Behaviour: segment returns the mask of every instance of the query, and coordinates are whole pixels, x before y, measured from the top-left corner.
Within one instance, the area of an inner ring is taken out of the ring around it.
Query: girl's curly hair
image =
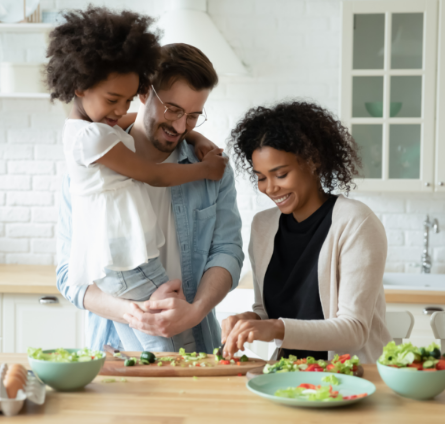
[[[161,54],[158,34],[148,31],[149,26],[155,21],[150,17],[129,11],[115,13],[106,8],[89,6],[87,10],[75,10],[64,13],[65,22],[54,29],[50,34],[50,39],[47,55],[50,59],[46,69],[46,77],[52,100],[57,99],[67,103],[75,97],[75,90],[85,90],[106,79],[110,73],[124,74],[133,72],[139,75],[139,86],[138,93],[146,93],[150,85],[150,80],[157,69]]]
[[[245,116],[231,132],[229,143],[230,148],[234,153],[235,164],[238,174],[244,171],[249,174],[251,182],[256,184],[256,178],[252,166],[252,155],[255,150],[265,146],[271,147],[278,150],[294,153],[306,162],[312,161],[316,167],[315,171],[325,192],[330,193],[336,189],[344,190],[348,193],[355,185],[352,180],[356,176],[361,165],[361,161],[357,152],[357,145],[347,129],[326,110],[316,104],[302,101],[292,101],[278,104],[270,108],[260,107],[250,109]]]

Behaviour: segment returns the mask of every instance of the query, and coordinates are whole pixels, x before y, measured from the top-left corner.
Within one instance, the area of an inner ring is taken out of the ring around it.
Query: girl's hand
[[[256,340],[268,342],[272,341],[275,339],[284,339],[284,323],[280,320],[247,320],[239,319],[235,325],[227,338],[224,350],[224,357],[228,356],[231,357],[239,350],[244,350],[244,345],[246,342],[251,343]]]
[[[194,143],[195,154],[201,162],[206,155],[206,154],[213,150],[219,148],[214,143],[201,134],[196,132],[193,133],[195,133],[194,140],[193,139]]]
[[[221,179],[223,177],[224,171],[228,161],[228,157],[222,156],[223,149],[215,148],[205,155],[201,163],[207,167],[206,177],[207,179],[216,181]]]

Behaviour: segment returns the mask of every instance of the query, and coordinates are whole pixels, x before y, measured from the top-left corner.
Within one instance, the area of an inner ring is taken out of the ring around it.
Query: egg
[[[5,376],[5,379],[7,379],[11,377],[15,378],[19,380],[25,385],[27,380],[27,377],[23,375],[20,369],[15,369],[17,368],[10,370],[9,369]]]
[[[27,378],[27,371],[23,365],[19,364],[13,364],[8,367],[8,372],[17,372],[21,374],[25,379],[26,382]]]
[[[17,395],[17,393],[20,389],[24,389],[24,384],[21,378],[19,378],[16,374],[14,375],[9,375],[9,372],[8,375],[5,379],[4,384],[9,399],[15,399]]]
[[[22,365],[18,364],[13,364],[9,366],[4,379],[4,385],[6,389],[7,394],[9,399],[15,399],[17,395],[18,390],[25,388],[27,381],[27,371]]]

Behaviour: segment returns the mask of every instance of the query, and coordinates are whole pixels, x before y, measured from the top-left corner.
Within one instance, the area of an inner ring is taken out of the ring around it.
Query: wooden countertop
[[[0,265],[0,293],[35,294],[59,294],[56,285],[56,281],[55,266],[25,265]],[[445,291],[385,290],[386,303],[400,303],[425,304],[445,304]],[[251,281],[244,279],[240,282],[239,289],[253,289]]]
[[[55,266],[29,265],[0,265],[0,293],[33,294],[59,294],[56,285],[56,279]]]
[[[375,394],[359,403],[345,408],[317,410],[287,407],[275,404],[259,397],[247,390],[245,377],[201,377],[196,380],[189,378],[145,378],[129,377],[126,382],[102,383],[103,377],[98,377],[82,391],[68,393],[56,392],[48,388],[45,405],[37,406],[29,402],[18,416],[0,419],[2,423],[62,423],[66,424],[91,423],[97,424],[112,423],[213,424],[239,423],[266,424],[274,423],[293,424],[297,422],[317,424],[345,424],[368,423],[391,424],[395,423],[416,424],[424,420],[429,423],[443,422],[445,406],[445,392],[433,400],[425,401],[416,401],[398,396],[384,384],[379,375],[375,365],[364,365],[365,373],[364,377],[375,384],[377,389]],[[0,354],[0,362],[21,363],[28,366],[25,354]]]

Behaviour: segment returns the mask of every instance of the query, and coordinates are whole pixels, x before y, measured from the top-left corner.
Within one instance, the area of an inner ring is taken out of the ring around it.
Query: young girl
[[[134,139],[118,126],[118,120],[125,115],[135,95],[148,92],[151,77],[156,70],[160,52],[157,36],[147,30],[153,20],[149,17],[126,11],[116,14],[104,8],[89,8],[85,11],[73,11],[65,14],[66,22],[51,33],[48,51],[47,81],[51,91],[51,97],[66,102],[74,100],[74,106],[63,130],[63,142],[70,180],[73,214],[73,233],[68,285],[82,285],[96,283],[102,290],[115,296],[137,301],[148,300],[158,287],[169,280],[159,260],[159,247],[164,244],[164,236],[160,230],[144,183],[165,187],[182,184],[201,179],[219,180],[224,172],[226,161],[221,155],[221,150],[214,148],[198,164],[155,164],[136,155]],[[144,350],[175,351],[182,345],[180,334],[173,339],[151,336],[131,329],[126,325],[114,323],[124,346],[132,344],[136,335]]]

